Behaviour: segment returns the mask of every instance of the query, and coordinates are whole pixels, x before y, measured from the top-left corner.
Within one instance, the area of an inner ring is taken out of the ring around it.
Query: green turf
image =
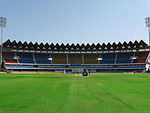
[[[150,113],[150,74],[138,74],[116,73],[100,73],[91,74],[87,77],[82,77],[81,75],[61,74],[0,74],[0,113]]]

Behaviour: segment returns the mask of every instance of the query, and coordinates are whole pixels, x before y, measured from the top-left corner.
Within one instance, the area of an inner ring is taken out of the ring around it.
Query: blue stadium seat
[[[35,58],[36,64],[51,64],[51,60],[48,60],[48,58],[50,58],[49,54],[44,54],[36,53],[34,54]]]
[[[100,58],[101,56],[102,60],[100,60],[100,64],[114,64],[115,63],[116,53],[108,53],[110,54],[106,53],[102,53],[104,54],[101,54]]]
[[[130,53],[118,53],[117,55],[117,59],[116,63],[118,64],[125,63],[132,63],[132,58],[134,54],[133,52],[128,52]]]
[[[19,57],[18,58],[19,63],[34,63],[33,57],[32,53],[17,53],[15,54]]]

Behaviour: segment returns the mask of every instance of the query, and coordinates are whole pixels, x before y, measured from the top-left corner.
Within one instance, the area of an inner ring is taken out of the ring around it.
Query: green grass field
[[[0,113],[150,113],[150,74],[139,74],[117,73],[99,73],[91,74],[87,77],[82,77],[81,75],[63,74],[0,74]]]

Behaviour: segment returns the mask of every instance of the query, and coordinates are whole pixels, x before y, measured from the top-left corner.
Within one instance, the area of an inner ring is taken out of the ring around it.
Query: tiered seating
[[[132,52],[128,53],[118,53],[117,55],[117,59],[116,63],[118,64],[125,63],[131,63],[132,62],[132,58],[134,55],[134,53]]]
[[[84,64],[98,64],[98,59],[97,61],[98,55],[99,54],[85,54],[84,57]]]
[[[100,60],[100,64],[114,64],[115,63],[116,53],[111,53],[107,54],[109,53],[103,53],[105,54],[101,54],[100,58],[101,56],[102,60]]]
[[[137,52],[136,54],[135,52],[135,57],[138,57],[132,61],[134,62],[132,63],[145,63],[147,58],[149,54],[149,52]]]
[[[50,58],[49,54],[43,54],[35,53],[34,55],[36,64],[51,64],[51,60],[48,59]]]
[[[14,59],[15,57],[15,53],[11,52],[3,52],[3,55],[2,53],[5,63],[18,63],[16,59]]]
[[[32,53],[16,53],[16,54],[18,58],[19,63],[34,63],[33,57]]]
[[[52,54],[51,57],[52,55],[52,60],[53,64],[66,64],[67,62],[66,54]]]
[[[69,54],[68,57],[68,63],[71,64],[82,64],[82,55],[80,54]]]
[[[135,52],[137,53],[131,52],[125,52],[123,53],[111,53],[93,54],[84,54],[82,57],[82,54],[68,54],[68,64],[76,65],[87,64],[122,64],[139,63],[145,63],[147,58],[149,54],[149,52]],[[16,52],[18,53],[10,52],[3,52],[3,58],[6,64],[7,63],[19,63],[40,64],[52,64],[52,62],[53,60],[53,64],[67,64],[67,55],[65,54],[51,54],[51,57],[50,56],[49,54],[43,53],[22,53]],[[102,58],[102,60],[98,61],[98,58]],[[52,61],[49,59],[50,58],[52,58]],[[137,59],[132,59],[135,58]]]

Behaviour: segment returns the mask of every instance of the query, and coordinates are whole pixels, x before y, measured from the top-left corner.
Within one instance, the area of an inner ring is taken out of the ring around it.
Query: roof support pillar
[[[84,64],[84,54],[82,54],[82,64]]]

